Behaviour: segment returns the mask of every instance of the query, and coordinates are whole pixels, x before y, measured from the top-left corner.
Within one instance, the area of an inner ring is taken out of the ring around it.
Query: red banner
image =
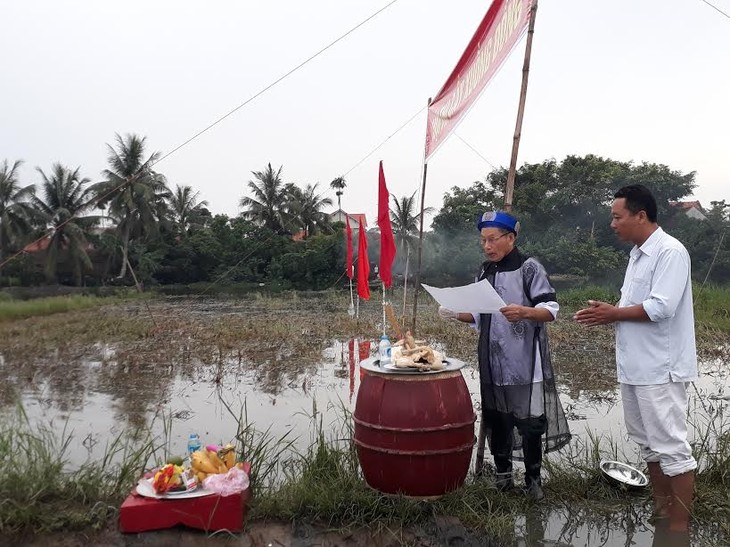
[[[370,297],[369,282],[370,267],[367,251],[367,242],[365,230],[361,219],[359,226],[358,249],[358,266],[357,289],[358,295],[361,299],[368,300]]]
[[[425,155],[427,159],[445,140],[473,104],[517,43],[527,28],[533,0],[494,0],[452,73],[429,106],[428,114]]]
[[[346,262],[346,274],[350,281],[353,277],[353,251],[352,236],[352,232],[349,220],[349,215],[345,214],[346,222],[346,237],[347,241]]]
[[[380,229],[380,239],[381,245],[380,252],[379,275],[386,288],[390,288],[392,284],[392,276],[391,267],[396,254],[396,248],[391,225],[389,203],[389,195],[386,184],[382,162],[381,160],[379,167],[378,217],[377,222]]]

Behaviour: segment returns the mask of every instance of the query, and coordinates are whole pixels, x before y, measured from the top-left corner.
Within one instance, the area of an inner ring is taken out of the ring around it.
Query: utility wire
[[[426,107],[422,107],[397,129],[376,146],[367,154],[352,167],[346,172],[341,176],[345,177],[354,170],[358,167],[380,148],[389,140],[393,137],[413,121]]]
[[[360,165],[369,157],[389,140],[403,129],[427,107],[423,107],[413,115],[395,131],[388,136],[352,167],[342,175],[343,179],[346,176]],[[196,296],[201,296],[208,292],[211,288],[223,280],[236,268],[245,260],[260,248],[269,243],[270,240],[273,239],[273,235],[263,241],[246,255],[222,274],[200,293]],[[338,280],[335,284],[340,281]]]
[[[727,13],[722,10],[713,4],[706,0],[700,0],[724,16],[729,19],[730,19],[730,14]]]
[[[457,137],[470,149],[478,156],[488,164],[492,169],[497,170],[498,168],[478,151],[478,150],[469,143],[462,137],[454,131],[453,134]]]
[[[325,46],[271,83],[266,86],[239,105],[203,129],[198,132],[163,156],[154,163],[158,163],[171,155],[205,133],[267,91],[320,55],[337,43],[374,18],[399,0],[393,0],[386,5]]]
[[[144,165],[139,172],[94,200],[94,208],[106,198],[124,186],[132,182],[144,174],[148,173],[151,167],[162,161],[217,125],[230,116],[273,87],[339,42],[359,28],[364,25],[398,1],[393,0],[306,59],[271,83],[263,88],[233,109],[186,140],[153,162]],[[35,244],[40,242],[55,231],[77,218],[75,214],[47,231],[30,244]],[[0,269],[23,253],[22,249],[16,253],[9,256],[0,263]]]

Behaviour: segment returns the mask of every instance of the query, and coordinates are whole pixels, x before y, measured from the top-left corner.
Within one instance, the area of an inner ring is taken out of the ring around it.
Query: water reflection
[[[278,438],[291,430],[301,436],[299,447],[308,445],[313,407],[324,415],[323,427],[338,429],[342,419],[339,407],[352,411],[363,372],[358,365],[378,346],[375,339],[318,340],[309,338],[292,319],[292,309],[283,310],[277,321],[281,343],[273,343],[264,323],[244,323],[240,345],[201,327],[193,313],[188,317],[182,306],[175,304],[165,311],[176,318],[167,337],[112,345],[103,340],[86,348],[67,343],[49,355],[30,358],[20,352],[0,351],[0,407],[8,413],[20,399],[30,420],[65,424],[75,432],[69,456],[76,464],[101,456],[107,440],[131,426],[148,426],[162,434],[161,413],[172,416],[171,451],[183,454],[188,433],[195,431],[207,442],[222,444],[232,439],[237,425],[226,406],[237,411],[245,406],[249,424]],[[634,510],[602,518],[565,509],[522,516],[514,523],[519,545],[634,546],[654,547],[682,540],[646,524],[646,516]],[[575,362],[569,367],[569,355],[562,355],[560,394],[574,434],[585,439],[589,430],[613,439],[617,445],[630,452],[619,459],[637,462],[635,447],[626,438],[620,401],[615,388],[615,371],[610,356],[602,359],[600,382],[594,383],[596,369],[574,355]],[[730,398],[727,364],[718,359],[702,364],[702,376],[696,384],[690,415],[723,417]],[[462,371],[477,412],[479,408],[478,373],[472,361]],[[230,314],[231,307],[217,304],[199,313]]]
[[[307,420],[298,416],[311,410],[314,401],[322,413],[342,402],[352,411],[361,376],[358,363],[369,356],[376,346],[373,339],[345,339],[298,345],[296,355],[286,343],[275,347],[259,347],[255,343],[235,348],[224,348],[212,341],[194,347],[185,340],[160,345],[143,341],[116,346],[100,343],[88,348],[75,348],[36,360],[6,355],[0,360],[0,372],[5,380],[0,385],[0,404],[7,410],[20,398],[33,419],[69,419],[81,437],[91,435],[102,438],[113,428],[148,425],[153,417],[162,412],[178,417],[177,431],[184,439],[192,429],[214,436],[216,441],[229,439],[233,432],[233,425],[219,397],[234,408],[247,405],[249,421],[262,431],[271,426],[273,434],[283,435],[289,427],[310,428]],[[615,397],[600,403],[584,385],[579,395],[563,387],[560,394],[575,435],[585,437],[587,430],[608,436],[630,451],[623,459],[634,461],[633,445],[626,441],[620,402]],[[692,398],[692,415],[721,416],[727,403],[728,379],[726,365],[719,360],[703,364],[703,375],[695,385],[698,396]],[[462,370],[477,412],[479,408],[478,372],[472,365]],[[332,421],[339,417],[329,413]]]
[[[632,507],[628,507],[617,513],[601,516],[583,510],[565,509],[542,510],[535,508],[526,514],[517,517],[515,527],[516,547],[689,547],[691,543],[689,533],[670,533],[666,525],[666,521],[659,521],[656,527],[648,523],[649,513]]]

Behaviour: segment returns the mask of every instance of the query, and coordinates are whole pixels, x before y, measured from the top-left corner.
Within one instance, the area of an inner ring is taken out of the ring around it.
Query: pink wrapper
[[[235,465],[225,473],[211,474],[203,480],[203,487],[206,489],[222,495],[228,495],[241,492],[249,487],[250,481],[247,473]]]

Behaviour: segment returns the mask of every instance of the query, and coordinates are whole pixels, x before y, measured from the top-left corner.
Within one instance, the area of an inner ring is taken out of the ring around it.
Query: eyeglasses
[[[481,238],[480,241],[481,246],[489,245],[493,245],[500,239],[510,234],[510,232],[506,232],[499,236],[487,238]]]

